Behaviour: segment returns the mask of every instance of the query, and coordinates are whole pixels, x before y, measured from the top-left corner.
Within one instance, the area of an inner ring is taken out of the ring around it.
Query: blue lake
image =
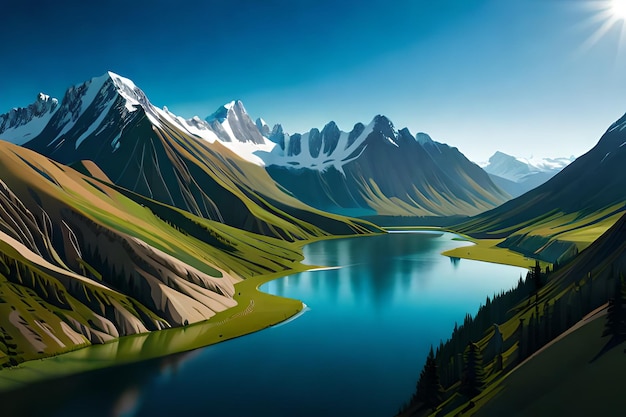
[[[302,300],[307,306],[304,312],[293,320],[253,334],[190,352],[41,383],[13,393],[3,401],[3,407],[9,402],[10,415],[85,416],[326,416],[392,416],[411,395],[430,346],[450,336],[455,321],[461,323],[467,312],[475,313],[488,295],[511,288],[526,271],[521,268],[443,257],[441,251],[468,244],[447,233],[421,232],[417,233],[392,233],[380,236],[322,241],[305,247],[306,263],[340,268],[311,271],[282,278],[265,284],[261,289],[273,294]]]

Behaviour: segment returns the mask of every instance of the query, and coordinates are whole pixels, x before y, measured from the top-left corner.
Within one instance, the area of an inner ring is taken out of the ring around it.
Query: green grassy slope
[[[621,174],[623,163],[626,159],[626,147],[622,146],[626,139],[626,131],[612,127],[602,137],[596,146],[584,155],[577,159],[549,181],[535,189],[494,209],[473,218],[454,227],[458,231],[477,238],[496,239],[505,239],[499,245],[550,262],[564,262],[589,245],[617,221],[626,208],[626,176]],[[621,119],[614,125],[618,127],[625,121]]]
[[[499,383],[494,386],[483,401],[476,401],[475,413],[467,413],[463,415],[485,416],[506,415],[519,417],[533,415],[584,417],[594,415],[621,415],[626,407],[626,400],[623,395],[623,387],[619,382],[623,377],[625,366],[624,343],[616,345],[605,351],[605,347],[610,344],[610,336],[602,337],[606,315],[601,311],[586,319],[573,331],[536,354],[532,359],[524,363]]]
[[[548,276],[548,280],[538,293],[538,297],[532,294],[514,305],[506,306],[506,319],[497,323],[499,332],[502,336],[502,367],[498,367],[494,347],[496,332],[490,321],[476,317],[476,323],[458,331],[456,344],[461,333],[470,331],[483,352],[487,385],[480,395],[472,398],[459,394],[459,380],[448,387],[448,398],[434,413],[420,412],[413,406],[402,415],[431,415],[444,416],[479,415],[498,415],[506,409],[507,414],[522,415],[567,415],[572,410],[593,410],[571,404],[577,400],[588,402],[599,401],[595,410],[609,410],[613,413],[622,409],[621,396],[616,396],[614,384],[609,381],[611,375],[617,375],[625,369],[622,349],[617,345],[605,355],[601,353],[609,340],[601,336],[605,320],[602,313],[613,293],[617,280],[626,273],[626,215],[623,215],[610,229],[568,264]],[[438,359],[441,371],[453,376],[457,365],[443,354]],[[534,356],[530,356],[551,340],[569,329],[571,333]],[[451,346],[442,347],[442,352],[450,352]],[[579,323],[590,312],[589,318]],[[570,394],[576,392],[575,400]]]
[[[79,166],[82,160],[93,161],[100,171],[113,183],[137,194],[182,209],[195,215],[259,234],[291,241],[323,235],[365,233],[377,229],[365,221],[348,221],[345,217],[327,214],[309,207],[281,190],[263,168],[244,160],[218,142],[210,143],[189,134],[162,114],[158,114],[149,106],[136,108],[132,113],[126,112],[121,96],[115,99],[120,102],[105,113],[107,127],[82,139],[79,147],[73,144],[100,115],[97,108],[90,108],[65,135],[65,143],[50,145],[50,141],[59,133],[52,128],[44,130],[41,134],[24,145],[63,164]]]
[[[298,268],[302,257],[299,247],[284,240],[256,234],[203,218],[106,183],[104,178],[89,177],[26,149],[2,142],[0,146],[0,275],[0,328],[4,342],[0,344],[0,363],[9,364],[70,350],[91,343],[100,343],[116,337],[202,321],[237,305],[235,284],[244,279]],[[305,236],[326,235],[327,231],[298,220],[298,229],[311,231]],[[345,228],[346,232],[366,231],[356,224]],[[332,221],[351,221],[337,217]]]

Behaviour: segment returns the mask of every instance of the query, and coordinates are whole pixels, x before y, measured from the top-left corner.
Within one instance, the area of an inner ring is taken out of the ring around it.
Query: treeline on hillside
[[[445,401],[456,395],[456,399],[442,408],[443,414],[454,409],[480,393],[485,386],[485,380],[502,376],[591,312],[610,301],[605,334],[620,340],[626,339],[626,285],[623,278],[613,271],[599,279],[592,278],[591,273],[551,298],[539,291],[552,276],[548,268],[544,273],[537,265],[528,272],[526,279],[520,278],[515,288],[495,295],[492,300],[488,297],[475,316],[467,314],[462,325],[455,325],[451,338],[439,344],[435,352],[431,349],[410,402],[401,409],[400,415],[418,415],[435,409]]]

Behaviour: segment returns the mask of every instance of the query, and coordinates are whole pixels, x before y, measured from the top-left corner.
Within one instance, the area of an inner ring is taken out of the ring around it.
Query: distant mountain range
[[[143,92],[131,81],[111,72],[69,89],[59,104],[49,98],[44,103],[52,103],[45,112],[12,111],[6,119],[11,121],[8,129],[0,130],[0,138],[19,144],[64,164],[76,165],[85,160],[94,162],[110,182],[124,188],[126,194],[139,201],[138,195],[182,209],[198,216],[257,233],[292,240],[325,233],[338,234],[353,233],[357,228],[347,227],[345,222],[314,210],[280,190],[262,167],[242,161],[238,154],[228,150],[240,144],[257,146],[255,140],[264,141],[253,122],[249,130],[244,124],[210,123],[194,119],[185,122],[164,109],[154,108]],[[325,232],[310,223],[324,224]],[[236,139],[233,133],[242,134],[241,140]]]
[[[196,117],[188,120],[176,118],[180,125],[193,134],[214,141],[214,136],[224,145],[246,160],[265,167],[270,176],[296,198],[309,205],[325,211],[343,215],[358,216],[374,215],[437,216],[472,215],[496,206],[510,197],[491,182],[486,174],[461,154],[457,149],[433,141],[428,135],[419,132],[415,137],[406,129],[396,130],[389,119],[381,115],[376,116],[368,125],[357,123],[350,132],[342,132],[334,122],[330,122],[321,130],[314,128],[303,134],[287,134],[279,123],[272,128],[261,118],[253,122],[240,101],[234,101],[219,108],[211,115],[202,120]]]
[[[498,151],[491,157],[487,163],[480,164],[484,170],[488,173],[493,182],[513,197],[519,196],[533,189],[547,181],[576,159],[573,156],[568,158],[556,158],[528,159],[512,156]]]
[[[613,225],[626,209],[626,176],[621,175],[623,165],[626,160],[626,114],[609,127],[596,145],[588,152],[575,160],[552,178],[538,187],[494,209],[481,214],[457,227],[458,231],[471,234],[477,237],[506,239],[498,245],[553,262],[561,262],[572,257]]]
[[[358,122],[350,132],[342,132],[333,121],[320,130],[315,128],[304,134],[285,135],[280,126],[275,127],[267,137],[278,144],[271,151],[256,153],[265,163],[268,171],[273,178],[295,196],[308,204],[323,210],[342,214],[361,215],[438,216],[469,215],[476,214],[498,205],[507,200],[509,196],[493,184],[485,172],[466,158],[458,149],[433,141],[427,134],[419,133],[414,137],[407,128],[396,130],[392,122],[384,116],[378,115],[367,125]]]
[[[305,207],[286,196],[262,170],[262,166],[282,188],[306,204],[325,211],[345,215],[386,215],[435,216],[474,215],[503,203],[510,197],[494,184],[484,171],[468,160],[455,148],[434,141],[423,132],[414,136],[406,129],[397,130],[386,116],[377,116],[367,125],[357,123],[351,132],[342,132],[333,121],[320,130],[314,128],[304,134],[286,134],[279,124],[270,129],[261,119],[254,123],[239,100],[224,105],[204,120],[196,117],[187,120],[151,105],[144,93],[132,81],[111,72],[68,90],[61,102],[42,95],[30,108],[10,112],[0,130],[0,137],[29,148],[65,164],[86,160],[94,161],[114,183],[127,189],[205,217],[248,230],[269,232],[279,226],[280,221],[247,220],[254,217],[247,202],[238,202],[240,194],[253,201],[261,198],[279,211],[290,206]],[[225,212],[218,209],[215,199],[232,202],[227,206],[239,208]],[[208,168],[203,159],[211,159],[222,166],[218,169]],[[296,232],[282,229],[276,234],[286,236]],[[240,158],[253,164],[240,163]],[[120,160],[129,161],[122,166]]]

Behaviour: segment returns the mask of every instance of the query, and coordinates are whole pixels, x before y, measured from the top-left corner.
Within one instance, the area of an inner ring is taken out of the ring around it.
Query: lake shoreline
[[[395,232],[417,231],[421,230],[433,232],[437,231],[451,233],[459,236],[459,240],[463,240],[474,243],[474,246],[464,246],[442,252],[441,255],[456,258],[501,264],[526,268],[529,268],[535,265],[535,260],[517,252],[496,246],[505,239],[478,239],[458,232],[452,229],[446,227],[428,226],[403,226],[401,227],[385,227],[384,229],[389,232],[397,231]],[[540,262],[543,268],[550,263]]]
[[[418,233],[390,233],[363,239],[322,239],[316,243],[303,242],[303,258],[289,265],[305,271],[278,279],[280,273],[254,278],[237,285],[238,308],[204,325],[194,325],[172,331],[155,332],[145,336],[121,339],[115,343],[95,346],[32,365],[19,381],[23,387],[0,394],[14,415],[38,415],[44,409],[30,402],[33,392],[41,392],[41,401],[54,403],[59,416],[87,407],[98,407],[103,417],[130,394],[144,414],[172,412],[165,397],[174,396],[189,405],[188,411],[212,408],[218,415],[231,416],[248,415],[262,409],[265,415],[295,415],[299,409],[304,417],[314,417],[343,402],[336,412],[349,413],[347,405],[356,402],[363,392],[378,388],[380,396],[360,406],[362,412],[376,409],[375,415],[391,415],[414,388],[420,359],[425,355],[432,341],[438,340],[489,294],[511,287],[521,272],[520,268],[470,261],[455,261],[441,255],[442,251],[471,244],[454,234],[420,229]],[[251,327],[267,320],[272,313],[277,323],[261,332],[252,332],[246,337],[236,337],[226,332],[227,325],[242,335],[247,322]],[[303,405],[311,389],[324,394],[313,410],[304,411]],[[218,331],[224,338],[233,338],[226,344],[208,344]],[[188,341],[203,347],[192,352],[163,356],[165,352],[183,351],[194,347]],[[284,321],[281,312],[294,313],[298,307],[300,318]],[[280,384],[304,378],[303,384]],[[418,319],[435,315],[438,321]],[[379,363],[379,359],[387,356],[386,367]],[[310,308],[303,315],[301,301]],[[253,383],[240,385],[248,377]],[[237,398],[248,398],[241,404]]]
[[[300,261],[295,263],[290,269],[249,278],[235,284],[235,292],[234,299],[238,305],[219,312],[208,320],[186,326],[167,329],[120,337],[102,344],[91,344],[53,355],[26,361],[14,367],[4,369],[0,369],[0,394],[21,389],[38,382],[71,376],[80,373],[118,366],[190,351],[251,334],[287,321],[302,312],[304,306],[301,301],[263,293],[259,288],[265,283],[294,274],[327,267],[314,265],[307,265]],[[293,243],[300,252],[304,246],[324,240],[355,238],[378,235],[382,233],[374,233],[366,235],[326,236]],[[160,345],[167,344],[166,348],[160,351],[152,350],[156,339]],[[95,361],[89,354],[85,354],[86,350],[95,351]]]
[[[302,272],[327,268],[326,266],[307,265],[301,262],[293,264],[291,269],[250,278],[235,284],[235,300],[238,305],[218,313],[209,320],[187,326],[121,337],[106,343],[90,345],[55,355],[23,362],[16,367],[0,370],[0,394],[23,388],[37,382],[70,376],[75,374],[148,360],[201,348],[250,334],[282,323],[301,313],[304,307],[301,301],[268,294],[259,290],[260,286],[274,280]],[[487,243],[461,235],[449,229],[440,227],[417,227],[384,228],[388,232],[433,232],[452,233],[474,243],[474,246],[464,246],[440,253],[444,256],[453,257],[504,264],[514,266],[527,266],[518,262],[503,262],[503,257],[486,259],[482,252],[477,253],[475,249],[489,247]],[[374,236],[379,233],[369,235],[339,236],[328,236],[294,243],[300,251],[305,246],[319,241]],[[507,251],[498,247],[497,251]],[[95,351],[92,356],[88,351]]]

